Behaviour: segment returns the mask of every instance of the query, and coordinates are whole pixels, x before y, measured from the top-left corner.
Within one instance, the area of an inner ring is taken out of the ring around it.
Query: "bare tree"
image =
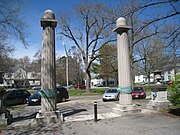
[[[28,45],[28,44],[25,38],[26,36],[25,32],[26,24],[20,17],[21,10],[20,6],[22,2],[21,0],[13,0],[15,1],[7,0],[1,0],[0,3],[0,34],[0,38],[1,40],[3,36],[5,38],[3,39],[15,38],[19,39],[24,45],[26,48]]]
[[[161,0],[157,1],[149,0],[142,1],[134,0],[127,0],[129,1],[120,3],[122,8],[116,8],[113,13],[118,17],[118,16],[122,16],[126,18],[127,18],[129,25],[132,27],[129,34],[130,34],[130,39],[129,37],[130,43],[129,47],[130,51],[130,56],[132,71],[134,70],[134,64],[147,58],[148,57],[142,57],[139,59],[140,58],[135,56],[137,56],[135,49],[143,42],[154,36],[158,35],[165,24],[171,23],[170,19],[175,18],[173,19],[178,19],[179,11],[178,5],[180,4],[178,0]],[[176,36],[180,34],[179,33],[179,29],[176,29],[178,32],[176,32]],[[133,78],[134,78],[133,72],[132,74]]]
[[[168,66],[169,66],[173,67],[174,71],[174,79],[175,77],[178,69],[177,68],[177,67],[180,62],[180,35],[179,36],[180,30],[179,32],[180,27],[179,27],[178,23],[177,23],[173,21],[172,20],[172,24],[165,26],[165,27],[163,31],[164,32],[163,35],[165,40],[164,44],[166,45],[166,53],[169,57],[169,61]]]
[[[142,60],[138,62],[138,67],[141,73],[146,75],[148,79],[148,84],[150,84],[150,74],[155,70],[162,70],[163,65],[165,65],[168,60],[163,58],[166,56],[165,53],[164,45],[161,39],[162,38],[157,37],[155,38],[149,38],[148,40],[144,41],[141,42],[141,45],[137,46],[135,50],[136,52],[137,57]],[[137,67],[137,64],[136,65]]]
[[[63,37],[65,37],[73,42],[81,52],[82,59],[85,65],[86,83],[86,88],[87,92],[90,91],[90,85],[91,77],[90,70],[92,62],[98,57],[98,52],[101,46],[104,44],[114,41],[112,38],[113,34],[112,33],[112,24],[115,22],[111,15],[110,16],[109,10],[104,4],[100,3],[84,3],[76,6],[76,14],[68,18],[65,14],[61,14],[59,18],[60,30],[59,34],[63,35]],[[78,29],[74,28],[71,22],[75,21],[73,22],[79,22],[79,25],[80,24]],[[75,20],[70,20],[73,19]]]
[[[10,67],[11,64],[9,56],[14,50],[14,46],[9,43],[10,39],[19,39],[24,45],[26,47],[28,46],[27,42],[25,38],[25,23],[20,17],[20,3],[23,1],[19,0],[13,0],[15,1],[9,0],[0,0],[0,59],[1,63],[0,70],[0,78],[2,78],[2,74],[5,72],[7,72]]]
[[[117,64],[117,49],[116,45],[110,44],[104,44],[99,51],[99,55],[100,55],[98,59],[99,63],[99,65],[97,65],[95,64],[97,68],[96,72],[97,72],[101,77],[102,78],[106,80],[107,87],[108,85],[108,80],[114,78],[117,80],[118,69],[116,68],[118,67]]]
[[[70,73],[70,77],[72,80],[72,82],[78,84],[78,86],[82,85],[83,84],[84,86],[84,78],[83,67],[81,54],[79,50],[76,46],[72,46],[70,53],[71,56],[69,69]]]

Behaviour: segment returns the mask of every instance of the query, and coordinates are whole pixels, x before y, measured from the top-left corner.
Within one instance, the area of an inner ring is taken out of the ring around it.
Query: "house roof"
[[[172,70],[174,69],[174,65],[170,64],[172,65],[168,65],[163,67],[163,71],[167,71]],[[176,66],[176,68],[180,69],[180,63],[177,63]]]

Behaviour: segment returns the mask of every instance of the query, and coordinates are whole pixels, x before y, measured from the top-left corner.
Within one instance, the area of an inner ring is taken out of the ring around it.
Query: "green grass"
[[[151,86],[144,86],[146,92],[150,92],[154,89],[157,88],[159,90],[167,90],[166,86],[158,86],[155,85]]]
[[[86,90],[77,89],[79,90],[77,90],[73,88],[74,89],[69,89],[68,94],[69,92],[69,96],[83,96],[98,95],[102,95],[106,89],[107,88],[101,88],[91,89],[91,91],[90,92],[86,92]],[[36,93],[36,91],[31,89],[26,89],[32,94]]]
[[[28,89],[26,90],[32,94],[36,93],[37,91],[36,90]]]
[[[151,92],[152,90],[150,86],[146,86],[144,87],[146,92]]]
[[[86,92],[86,90],[79,90],[71,89],[67,92],[69,92],[69,96],[85,96],[98,95],[102,95],[106,89],[107,88],[100,88],[96,89],[91,89],[91,91],[90,92]]]
[[[98,94],[98,95],[102,95],[105,91],[106,90],[108,89],[106,88],[98,88],[94,89],[91,89],[91,91]]]
[[[1,135],[1,131],[6,128],[6,125],[2,124],[0,124],[0,133]]]

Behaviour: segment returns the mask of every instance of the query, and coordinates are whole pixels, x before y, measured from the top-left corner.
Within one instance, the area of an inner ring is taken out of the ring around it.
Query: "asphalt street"
[[[151,111],[146,109],[147,100],[133,100],[133,103],[140,107],[142,109],[142,113],[130,116],[120,116],[112,113],[112,108],[118,103],[117,101],[105,102],[102,101],[101,96],[90,96],[88,97],[76,97],[70,98],[70,100],[66,102],[57,104],[57,108],[64,114],[65,121],[61,123],[57,123],[45,125],[37,125],[35,121],[35,116],[36,112],[40,110],[40,106],[30,106],[24,105],[16,106],[15,108],[11,108],[11,112],[14,118],[13,123],[3,130],[2,135],[40,135],[38,134],[47,135],[75,135],[73,134],[80,135],[139,135],[180,135],[180,121],[179,117],[174,117],[164,116],[155,111]],[[95,101],[97,102],[98,120],[97,122],[94,122],[93,109],[94,111],[93,104]]]

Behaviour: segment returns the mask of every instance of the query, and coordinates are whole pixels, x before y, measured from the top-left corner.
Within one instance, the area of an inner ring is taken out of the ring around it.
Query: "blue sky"
[[[122,2],[127,2],[124,0],[24,0],[24,2],[22,5],[22,10],[23,14],[21,16],[23,20],[25,20],[28,26],[26,30],[27,30],[28,36],[27,35],[27,40],[30,46],[27,49],[18,41],[11,40],[12,44],[15,46],[16,50],[13,55],[14,58],[21,58],[25,56],[29,56],[32,60],[35,53],[42,48],[42,29],[40,25],[40,20],[42,17],[45,10],[50,9],[54,11],[56,17],[60,11],[65,12],[69,12],[73,11],[74,6],[82,2],[91,1],[96,2],[96,1],[105,3],[109,6],[114,6],[118,5]],[[153,18],[152,14],[156,12],[157,11],[162,15],[162,13],[166,14],[169,10],[166,4],[165,6],[160,6],[158,9],[153,11],[153,8],[149,8],[144,11],[147,11],[143,13],[142,17],[146,17],[147,20],[149,16],[151,18]],[[57,39],[58,35],[56,33],[56,44],[55,42],[56,48],[56,52],[57,56],[63,56],[65,55],[64,46],[62,45],[62,41],[61,41]],[[67,47],[67,49],[71,47],[72,43],[68,41],[64,41]],[[174,18],[169,18],[169,20],[173,19]],[[160,21],[158,25],[161,25]],[[164,23],[164,21],[161,22]]]
[[[45,10],[49,9],[53,10],[56,16],[60,11],[60,10],[64,12],[68,12],[72,10],[74,6],[75,5],[84,1],[86,0],[27,0],[23,3],[22,8],[22,10],[23,14],[21,15],[22,17],[26,22],[28,26],[26,29],[28,34],[27,39],[28,42],[30,46],[29,46],[27,50],[19,41],[12,41],[16,49],[16,50],[13,55],[14,58],[21,58],[25,56],[27,56],[31,58],[31,59],[35,59],[33,57],[36,52],[41,49],[42,45],[42,29],[40,25],[40,20],[42,17]],[[57,36],[59,35],[56,34],[56,53],[58,56],[62,56],[65,55],[64,46],[63,48],[62,41],[58,40],[57,41]],[[95,1],[103,2],[105,3],[112,6],[117,3],[119,3],[119,0],[92,0]],[[68,47],[70,48],[67,43],[67,49]]]

